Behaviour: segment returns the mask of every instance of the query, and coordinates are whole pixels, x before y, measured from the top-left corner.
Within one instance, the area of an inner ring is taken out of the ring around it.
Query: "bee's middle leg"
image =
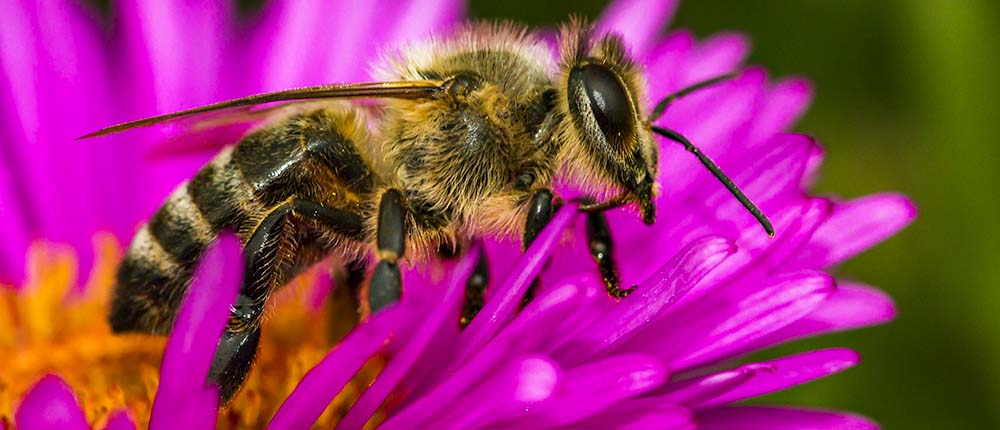
[[[406,243],[406,222],[407,210],[402,192],[396,189],[388,189],[381,195],[378,211],[376,234],[377,255],[378,261],[373,273],[369,287],[368,302],[371,312],[375,313],[385,307],[399,301],[402,291],[402,281],[398,262],[404,255]]]

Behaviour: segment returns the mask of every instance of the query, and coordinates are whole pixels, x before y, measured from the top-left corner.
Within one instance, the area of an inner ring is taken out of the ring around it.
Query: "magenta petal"
[[[456,361],[452,358],[452,368],[441,368],[446,373],[437,380],[438,384],[430,391],[415,394],[416,399],[394,414],[393,421],[413,427],[426,422],[450,407],[511,357],[521,354],[544,353],[553,337],[559,334],[556,330],[539,330],[538,327],[556,327],[563,322],[572,322],[594,297],[594,288],[588,284],[565,283],[545,292],[534,300],[502,331],[473,356],[464,361]]]
[[[678,2],[674,0],[616,0],[605,9],[597,23],[598,32],[613,32],[621,35],[635,56],[641,58],[652,47],[654,42],[667,25],[674,13]]]
[[[227,233],[223,235],[202,256],[191,285],[179,311],[166,346],[160,370],[160,382],[150,416],[150,429],[165,429],[183,427],[196,428],[204,415],[209,414],[214,417],[218,401],[218,395],[213,398],[204,393],[216,391],[206,389],[205,383],[218,343],[230,316],[230,307],[236,297],[241,282],[242,262],[240,247],[237,237]]]
[[[640,285],[636,293],[615,306],[606,314],[592,324],[589,329],[581,331],[577,339],[563,350],[557,352],[557,356],[563,358],[569,363],[579,363],[627,339],[634,331],[659,318],[664,310],[668,308],[708,273],[736,251],[734,244],[727,239],[716,237],[707,237],[692,243],[661,266],[661,268]]]
[[[789,263],[792,267],[815,268],[823,268],[843,261],[855,255],[894,234],[906,226],[916,217],[917,211],[912,202],[903,195],[887,193],[868,196],[837,205],[830,217],[815,233],[796,261]]]
[[[540,404],[524,419],[522,427],[534,426],[543,427],[553,427],[572,424],[583,420],[602,411],[623,400],[640,394],[666,381],[669,373],[662,363],[653,357],[631,354],[625,354],[601,360],[596,360],[579,367],[564,372],[564,382],[549,400]]]
[[[137,427],[130,415],[127,409],[119,409],[111,413],[103,430],[135,430]]]
[[[526,290],[541,270],[547,258],[561,237],[563,232],[572,222],[576,214],[576,204],[568,203],[562,207],[511,270],[509,275],[497,290],[499,292],[488,300],[478,315],[465,329],[460,340],[460,349],[457,355],[457,361],[461,361],[480,348],[509,322],[519,306]]]
[[[43,377],[35,384],[23,399],[15,414],[16,428],[27,430],[40,430],[59,429],[72,430],[89,428],[86,418],[71,388],[59,377],[51,374]]]
[[[673,383],[657,389],[647,394],[655,396],[651,398],[664,402],[686,406],[697,405],[709,399],[714,398],[739,386],[752,378],[754,371],[741,368],[720,372],[705,376]]]
[[[478,245],[466,255],[452,274],[447,290],[445,290],[440,304],[424,317],[414,334],[399,353],[395,354],[373,383],[357,401],[337,427],[346,429],[361,428],[420,357],[436,333],[446,322],[450,322],[454,315],[452,311],[460,305],[464,297],[464,288],[475,267],[481,252]]]
[[[830,411],[776,407],[726,407],[699,412],[695,415],[699,430],[855,430],[872,430],[880,428],[877,424],[863,417],[857,415]]]
[[[896,313],[895,306],[891,298],[880,290],[864,285],[852,283],[840,283],[836,292],[832,294],[817,308],[801,319],[747,346],[743,351],[747,352],[805,337],[826,333],[851,329],[884,323],[893,319]]]
[[[561,369],[553,360],[543,356],[526,356],[496,370],[491,377],[481,383],[465,396],[447,408],[428,425],[395,421],[384,423],[382,427],[387,429],[414,428],[464,429],[482,427],[495,421],[521,415],[533,409],[533,405],[546,401],[564,380]]]
[[[793,78],[780,81],[769,90],[764,104],[754,119],[749,138],[752,143],[766,140],[775,134],[786,130],[793,125],[804,112],[812,99],[812,88],[809,81],[801,78]]]
[[[734,71],[749,53],[750,43],[747,37],[741,34],[733,33],[720,33],[713,36],[701,43],[694,52],[690,61],[686,64],[683,81],[685,85]]]
[[[691,405],[697,409],[704,409],[736,402],[779,391],[836,373],[851,367],[860,361],[860,356],[854,351],[844,348],[833,348],[822,350],[812,351],[761,363],[754,363],[744,366],[744,368],[759,369],[766,369],[766,371],[753,371],[752,378],[734,389],[714,398],[697,405]]]
[[[390,334],[409,322],[411,313],[404,303],[387,308],[374,315],[365,323],[356,328],[339,344],[325,356],[323,360],[309,371],[283,403],[270,422],[268,428],[279,429],[294,429],[309,428],[319,417],[333,399],[370,357],[382,348]]]
[[[761,338],[805,316],[822,303],[835,289],[834,280],[823,272],[804,271],[775,276],[750,292],[743,288],[715,293],[662,320],[661,324],[668,324],[675,329],[651,339],[654,333],[645,334],[631,344],[641,350],[652,348],[670,358],[671,369],[685,369],[726,357]]]
[[[583,422],[572,426],[572,428],[592,429],[597,430],[614,429],[631,430],[635,429],[652,430],[695,430],[697,426],[693,419],[693,414],[689,409],[657,399],[638,398],[640,399],[627,399],[607,409]]]

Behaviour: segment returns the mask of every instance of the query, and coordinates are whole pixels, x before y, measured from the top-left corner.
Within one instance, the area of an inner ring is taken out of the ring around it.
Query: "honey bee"
[[[240,389],[256,355],[262,314],[269,295],[307,267],[332,254],[348,262],[375,260],[364,302],[374,313],[401,297],[400,259],[423,260],[442,248],[455,247],[479,237],[519,237],[525,248],[536,238],[562,200],[551,191],[556,177],[581,186],[598,197],[581,200],[579,210],[587,214],[589,247],[609,294],[619,300],[633,290],[621,288],[612,253],[612,240],[603,211],[635,203],[644,223],[654,223],[658,151],[654,133],[684,145],[739,199],[770,235],[774,233],[766,217],[711,161],[678,132],[651,125],[671,102],[689,93],[733,76],[727,75],[693,85],[662,99],[649,114],[645,110],[641,72],[617,34],[597,34],[591,25],[575,21],[561,27],[558,61],[539,37],[514,24],[470,23],[449,37],[413,44],[385,57],[377,73],[383,82],[309,87],[247,97],[114,126],[83,136],[93,137],[166,122],[224,123],[227,118],[257,118],[263,123],[237,143],[223,149],[190,180],[180,185],[135,236],[119,268],[109,320],[115,332],[168,333],[201,253],[224,229],[236,232],[244,250],[245,276],[227,327],[214,356],[209,378],[219,385],[224,402]],[[463,323],[475,316],[486,281],[486,258],[481,258],[466,290],[471,304],[465,307]],[[341,99],[377,99],[376,105],[351,104]]]

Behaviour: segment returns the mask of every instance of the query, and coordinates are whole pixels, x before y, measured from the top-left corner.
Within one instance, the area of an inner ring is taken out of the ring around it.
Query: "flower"
[[[858,354],[843,347],[807,352],[764,362],[741,363],[742,355],[794,339],[885,322],[895,315],[891,299],[870,286],[836,280],[824,271],[897,232],[916,214],[907,198],[887,193],[844,202],[805,193],[820,164],[823,152],[809,136],[785,132],[809,103],[809,84],[796,78],[770,83],[762,68],[748,68],[735,80],[689,95],[657,121],[683,133],[714,159],[770,215],[778,234],[769,239],[735,200],[681,148],[665,142],[661,149],[659,219],[649,228],[627,213],[609,214],[625,284],[638,283],[637,291],[618,304],[607,297],[589,262],[574,204],[566,204],[523,256],[514,244],[489,241],[476,245],[461,261],[440,271],[407,271],[404,301],[372,316],[324,355],[322,337],[331,329],[300,302],[317,283],[315,272],[302,277],[265,328],[260,360],[245,390],[222,415],[221,424],[294,429],[336,423],[339,428],[461,428],[506,427],[769,429],[875,428],[874,421],[844,412],[732,404],[816,379],[857,364]],[[105,426],[211,426],[216,413],[212,389],[203,386],[204,370],[233,294],[234,276],[201,277],[186,300],[164,356],[159,379],[149,373],[159,351],[156,339],[110,337],[106,324],[88,317],[106,295],[118,249],[113,240],[101,239],[89,288],[74,302],[61,302],[79,266],[90,267],[83,246],[101,227],[95,222],[63,227],[56,208],[32,200],[56,185],[28,178],[29,193],[8,177],[0,190],[0,203],[25,202],[4,227],[25,240],[5,265],[26,254],[30,263],[21,291],[0,295],[21,319],[0,321],[0,333],[27,333],[28,341],[0,338],[4,350],[34,367],[17,371],[13,384],[0,378],[0,424],[16,400],[6,386],[22,387],[27,377],[42,378],[19,402],[14,418],[20,428],[59,423],[68,427]],[[392,33],[372,33],[374,8],[319,12],[337,5],[277,3],[264,13],[251,37],[228,41],[230,18],[224,8],[183,3],[163,10],[142,2],[122,3],[128,46],[124,81],[131,117],[246,92],[336,80],[358,80],[361,72],[339,63],[352,56],[313,58],[317,69],[265,54],[318,55],[312,42],[335,44],[321,37],[331,16],[353,29],[344,52],[366,53],[370,47],[452,21],[460,8],[429,1],[411,3],[398,17],[378,17]],[[652,99],[691,83],[739,68],[748,49],[744,37],[726,33],[699,43],[685,30],[659,36],[675,5],[670,1],[618,0],[598,22],[598,28],[619,32],[645,67]],[[29,16],[0,37],[5,46],[28,39],[43,70],[32,78],[63,82],[64,93],[76,94],[65,77],[84,72],[110,88],[97,33],[78,9],[18,4],[2,20]],[[489,256],[492,283],[484,309],[463,332],[457,324],[464,284],[481,252]],[[61,137],[44,140],[37,127],[40,109],[24,102],[1,105],[22,141],[44,141],[48,151],[63,148]],[[190,160],[165,160],[141,166],[158,170],[128,187],[170,186],[190,173]],[[49,65],[47,52],[82,33],[78,58],[99,63],[98,69]],[[137,202],[119,203],[130,208],[108,228],[118,236],[142,216]],[[60,34],[31,33],[45,17],[60,17],[72,23]],[[39,166],[49,153],[20,148],[26,154],[6,165]],[[522,310],[519,299],[538,274],[543,280],[537,297]],[[64,310],[77,325],[50,323],[38,311]],[[45,85],[17,83],[20,75],[8,73],[11,88],[28,94]],[[113,180],[81,181],[82,196],[101,195],[107,188],[85,188]],[[122,142],[123,160],[141,160],[144,151]],[[200,55],[178,55],[170,46],[189,46],[206,46]],[[202,270],[232,270],[212,255],[202,263]],[[61,168],[81,163],[68,152],[50,160]],[[219,87],[192,77],[238,76]],[[121,364],[120,382],[86,380],[83,373],[109,379]],[[93,98],[95,116],[113,104]],[[212,330],[186,330],[199,318]],[[21,64],[4,48],[4,66]],[[440,11],[422,19],[408,10]],[[54,220],[32,224],[37,211]],[[181,19],[201,24],[180,31]],[[231,74],[248,68],[262,73]]]

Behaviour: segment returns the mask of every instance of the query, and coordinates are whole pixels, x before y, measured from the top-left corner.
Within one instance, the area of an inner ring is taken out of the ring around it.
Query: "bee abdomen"
[[[185,183],[179,187],[134,238],[118,270],[116,289],[110,317],[111,326],[116,332],[133,331],[161,334],[169,331],[179,304],[186,291],[196,263],[203,252],[215,237],[214,230],[196,206],[189,191],[189,184]]]

